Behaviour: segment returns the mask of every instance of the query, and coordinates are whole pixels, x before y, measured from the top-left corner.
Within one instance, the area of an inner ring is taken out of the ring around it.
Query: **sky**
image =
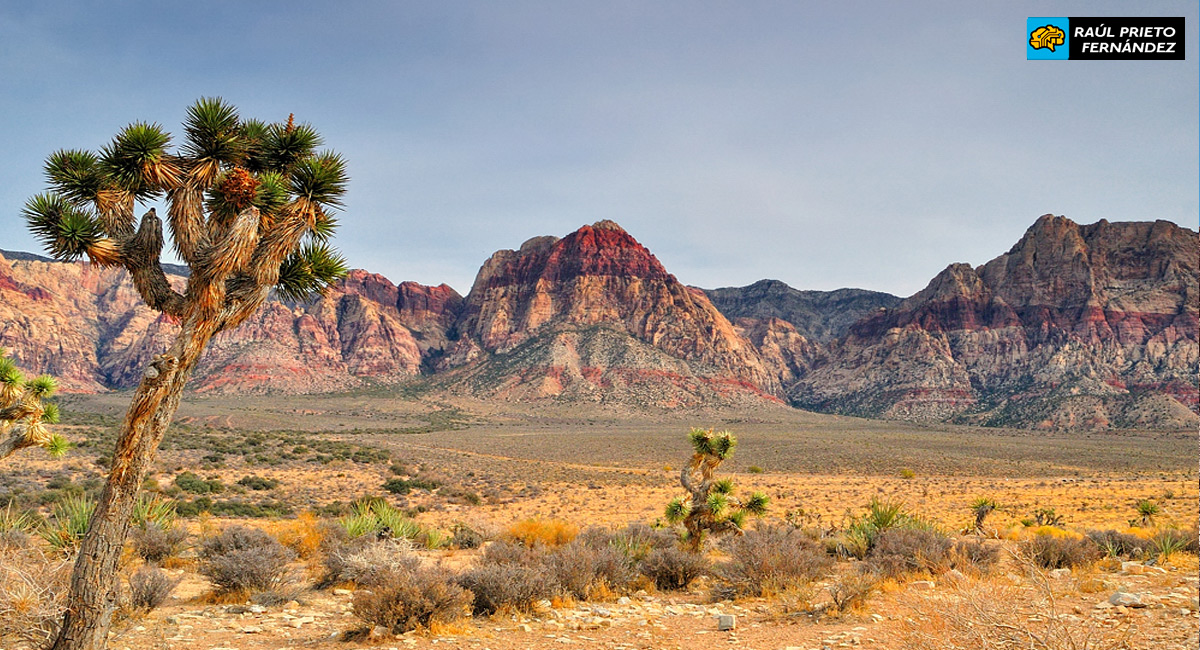
[[[1055,213],[1082,223],[1163,219],[1195,229],[1200,211],[1200,84],[1196,0],[1152,2],[820,2],[616,1],[132,2],[0,0],[0,249],[41,252],[19,215],[25,200],[45,189],[42,162],[56,148],[98,149],[129,121],[156,121],[178,134],[186,108],[200,96],[220,96],[237,105],[245,118],[309,121],[348,162],[351,181],[336,241],[351,263],[399,282],[448,283],[464,295],[487,256],[538,235],[564,236],[582,225],[609,218],[619,223],[687,284],[714,289],[776,278],[802,290],[859,287],[910,296],[951,262],[983,263],[1007,251],[1040,214]],[[1185,16],[1186,61],[1026,61],[1027,16]]]

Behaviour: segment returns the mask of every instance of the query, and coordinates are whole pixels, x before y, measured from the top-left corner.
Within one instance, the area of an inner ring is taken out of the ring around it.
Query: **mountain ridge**
[[[273,299],[242,328],[218,335],[198,367],[189,389],[199,393],[325,392],[427,377],[443,389],[504,400],[564,400],[674,408],[726,403],[790,404],[812,410],[874,417],[1044,428],[1180,427],[1200,422],[1194,371],[1197,363],[1197,233],[1167,221],[1082,224],[1045,214],[1005,253],[980,266],[953,263],[907,299],[869,290],[802,291],[775,280],[708,290],[683,285],[642,245],[612,220],[584,226],[564,237],[533,237],[516,250],[499,250],[485,261],[466,297],[446,285],[398,284],[366,270],[354,270],[326,295],[304,306]],[[122,270],[55,262],[34,254],[0,251],[0,341],[28,371],[55,373],[68,391],[99,391],[132,386],[152,353],[166,346],[175,326],[140,303]],[[176,284],[187,280],[164,265]]]

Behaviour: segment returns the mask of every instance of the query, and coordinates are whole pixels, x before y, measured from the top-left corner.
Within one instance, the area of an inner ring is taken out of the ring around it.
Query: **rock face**
[[[1087,428],[1159,426],[1193,426],[1197,423],[1198,297],[1200,239],[1195,232],[1165,221],[1079,225],[1063,217],[1042,216],[1009,252],[978,268],[954,263],[933,279],[925,289],[892,308],[860,320],[822,353],[810,371],[788,389],[791,400],[801,407],[842,413],[919,420],[954,420],[994,425]]]
[[[325,296],[306,306],[271,301],[239,328],[216,336],[196,369],[191,385],[196,392],[317,392],[353,388],[367,379],[388,383],[419,375],[423,364],[439,356],[447,342],[446,329],[456,318],[463,299],[448,286],[428,287],[409,282],[397,287],[381,276],[355,270]],[[90,392],[136,385],[147,362],[171,343],[178,327],[144,306],[123,270],[99,269],[87,264],[62,264],[31,256],[11,261],[0,255],[0,345],[10,349],[23,369],[57,375],[65,390]],[[172,276],[172,280],[182,286],[182,276]]]
[[[801,408],[862,416],[1042,428],[1179,428],[1200,426],[1196,371],[1200,358],[1200,236],[1167,221],[1082,225],[1046,214],[1006,253],[980,267],[954,263],[908,299],[862,290],[800,292],[774,280],[706,292],[681,285],[644,246],[610,220],[583,227],[563,238],[539,237],[487,259],[466,299],[447,286],[396,285],[376,274],[356,270],[321,299],[305,306],[272,301],[242,327],[215,338],[190,384],[198,392],[324,392],[427,375],[442,389],[501,399],[557,399],[665,407],[736,403],[764,404],[785,397]],[[54,373],[68,391],[98,391],[134,385],[150,358],[167,347],[177,326],[143,307],[125,272],[0,252],[0,345],[9,348],[26,371]]]
[[[700,290],[689,289],[676,280],[646,248],[612,221],[601,221],[562,238],[538,237],[525,242],[519,250],[499,250],[481,267],[455,330],[463,336],[441,368],[483,364],[464,373],[475,391],[532,397],[588,396],[597,400],[642,395],[634,401],[658,404],[688,404],[705,402],[726,392],[747,392],[759,397],[780,395],[779,378]]]
[[[804,291],[795,289],[777,280],[762,280],[745,287],[723,288],[704,291],[712,302],[726,317],[736,322],[740,319],[767,320],[773,318],[788,322],[806,339],[822,344],[844,335],[855,322],[882,309],[896,307],[903,299],[890,294],[860,289],[840,289],[832,291]]]

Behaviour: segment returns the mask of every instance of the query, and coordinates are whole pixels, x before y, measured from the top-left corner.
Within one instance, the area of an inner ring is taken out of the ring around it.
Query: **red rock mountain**
[[[981,267],[953,264],[907,300],[868,291],[801,292],[774,281],[706,292],[681,285],[644,246],[610,220],[583,227],[563,238],[539,237],[487,259],[466,299],[446,286],[395,285],[378,275],[356,270],[326,296],[306,306],[273,301],[242,327],[217,337],[204,357],[191,384],[199,392],[326,392],[429,375],[438,390],[463,391],[487,398],[580,400],[669,407],[732,402],[768,403],[784,396],[801,408],[863,416],[1052,428],[1183,427],[1200,424],[1197,384],[1200,239],[1194,231],[1166,222],[1078,224],[1049,214],[1039,219],[1010,251]],[[142,306],[124,271],[52,262],[23,254],[0,255],[0,340],[28,371],[54,373],[70,391],[97,391],[131,386],[151,356],[165,347],[176,326]]]
[[[685,287],[643,246],[612,221],[600,221],[561,238],[539,237],[525,242],[519,250],[499,250],[484,263],[465,302],[457,331],[464,337],[440,366],[446,369],[473,363],[482,365],[462,373],[474,391],[520,397],[567,397],[603,401],[614,399],[660,405],[692,404],[728,398],[771,397],[781,394],[778,375],[767,367],[755,349],[710,302],[703,292]]]
[[[190,386],[198,392],[323,392],[354,388],[367,380],[389,382],[419,375],[423,363],[446,345],[445,333],[461,306],[462,298],[448,286],[429,287],[407,282],[397,286],[381,276],[355,270],[325,297],[305,306],[272,301],[240,328],[218,335],[202,358]],[[25,370],[55,374],[65,390],[90,392],[133,386],[151,357],[168,346],[177,326],[143,306],[124,270],[97,268],[85,263],[67,264],[35,259],[8,260],[0,254],[0,345],[9,349]]]
[[[837,412],[920,420],[953,420],[1038,427],[1193,426],[1197,423],[1198,306],[1200,277],[1200,241],[1196,232],[1165,221],[1079,225],[1064,217],[1042,216],[1010,251],[978,268],[955,263],[934,278],[926,288],[898,305],[863,319],[825,350],[811,371],[788,389],[793,402],[804,407]]]

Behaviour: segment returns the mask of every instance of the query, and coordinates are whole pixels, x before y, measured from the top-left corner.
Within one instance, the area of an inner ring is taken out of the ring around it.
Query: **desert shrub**
[[[324,560],[326,574],[321,583],[326,586],[340,583],[351,582],[361,585],[371,585],[380,581],[384,576],[399,573],[412,573],[419,565],[419,560],[412,550],[412,544],[404,540],[361,537],[349,540],[327,554]]]
[[[633,562],[639,562],[654,550],[659,549],[673,547],[677,544],[677,536],[671,531],[666,529],[654,528],[642,523],[634,523],[611,534],[608,544],[620,550]]]
[[[464,523],[459,522],[452,527],[451,532],[450,545],[459,549],[471,549],[481,547],[486,540],[483,533]]]
[[[244,591],[249,592],[266,592],[281,589],[288,583],[290,578],[289,563],[295,559],[295,553],[261,530],[239,526],[232,526],[202,543],[198,554],[201,560],[199,572],[207,578],[222,592]]]
[[[480,563],[485,565],[490,564],[515,564],[523,566],[535,566],[543,563],[543,559],[548,550],[543,546],[531,547],[518,543],[501,540],[488,545],[484,550]]]
[[[429,491],[433,490],[439,487],[440,483],[435,480],[419,477],[415,477],[410,479],[394,478],[390,479],[384,483],[382,487],[389,492],[402,495],[408,494],[414,489],[419,489]]]
[[[313,512],[303,512],[294,519],[283,522],[276,531],[275,536],[283,545],[296,553],[299,558],[311,562],[320,558],[326,538],[339,527],[329,522],[322,521]]]
[[[551,571],[544,565],[529,566],[515,563],[486,564],[470,569],[458,577],[458,584],[473,594],[472,610],[479,614],[490,614],[503,609],[530,612],[537,601],[555,597],[562,591]]]
[[[867,600],[877,587],[878,579],[874,572],[852,571],[843,573],[834,582],[827,586],[827,591],[830,597],[831,614],[837,616],[845,614],[864,606]]]
[[[695,579],[710,572],[711,564],[704,555],[685,551],[674,545],[668,547],[655,549],[646,555],[638,565],[638,571],[654,582],[659,589],[670,590],[684,589]]]
[[[468,613],[473,603],[473,594],[459,586],[445,571],[431,568],[414,568],[405,570],[391,571],[379,574],[369,590],[357,591],[353,601],[353,614],[371,627],[380,626],[387,628],[392,634],[400,634],[420,628],[428,628],[434,622],[449,622],[462,617]]]
[[[144,565],[129,579],[130,595],[130,601],[133,607],[144,610],[152,610],[164,604],[178,583],[170,579],[158,566]]]
[[[619,550],[607,545],[590,545],[577,540],[561,547],[545,556],[544,561],[558,583],[567,593],[581,600],[588,600],[599,590],[624,588],[636,578],[637,574],[628,558]]]
[[[873,498],[868,504],[865,512],[854,519],[844,531],[836,537],[829,540],[830,550],[840,555],[864,559],[869,555],[883,532],[893,529],[904,529],[937,531],[937,527],[930,522],[909,512],[903,502],[895,500]]]
[[[181,491],[197,494],[210,494],[219,493],[224,491],[224,486],[219,480],[215,479],[206,480],[201,478],[191,471],[185,471],[176,476],[174,483]]]
[[[134,527],[131,531],[130,536],[135,553],[148,563],[160,564],[167,559],[175,556],[180,552],[187,537],[186,531],[181,528],[166,528],[152,521],[146,521],[143,525]]]
[[[512,525],[504,532],[504,537],[509,540],[518,542],[528,547],[540,546],[555,547],[568,543],[578,535],[579,529],[574,524],[561,520],[550,520],[528,519]]]
[[[1020,542],[1018,546],[1021,553],[1027,557],[1038,566],[1047,569],[1070,568],[1087,564],[1099,559],[1101,551],[1090,539],[1046,534],[1038,534],[1027,540]]]
[[[1109,557],[1125,557],[1132,558],[1141,556],[1147,547],[1147,541],[1135,535],[1124,533],[1114,530],[1099,530],[1088,532],[1087,537],[1102,551]]]
[[[5,549],[0,564],[0,644],[36,648],[45,647],[57,633],[62,618],[73,560],[64,558],[58,554],[48,555],[34,547],[18,549]]]
[[[749,596],[765,596],[785,591],[790,585],[809,582],[825,574],[834,563],[818,544],[793,527],[770,526],[751,531],[740,537],[729,538],[722,544],[730,557],[729,562],[718,566],[715,573],[727,585],[734,595]]]
[[[940,573],[951,568],[951,551],[953,544],[948,537],[935,531],[903,528],[892,528],[880,532],[866,559],[867,567],[882,577],[896,579],[910,573],[924,571],[931,573]]]
[[[954,564],[955,568],[963,569],[972,568],[978,571],[987,572],[998,563],[1001,555],[1001,550],[999,546],[987,544],[977,539],[961,540],[956,543],[953,550]]]
[[[262,477],[255,475],[250,475],[237,480],[237,484],[252,490],[261,491],[274,489],[280,485],[280,481],[276,479]]]

